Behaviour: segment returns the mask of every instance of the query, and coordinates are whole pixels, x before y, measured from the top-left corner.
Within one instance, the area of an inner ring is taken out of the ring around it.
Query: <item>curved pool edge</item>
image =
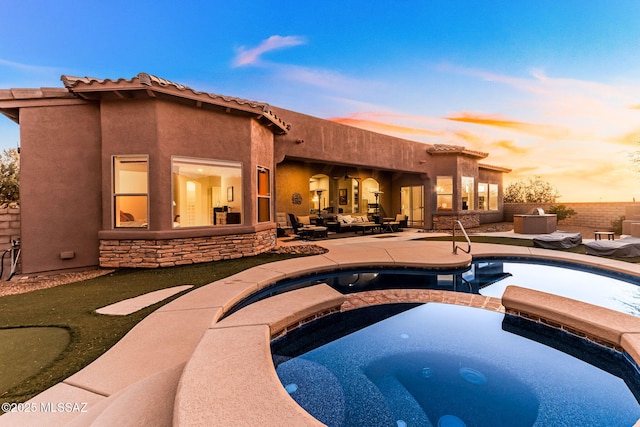
[[[519,256],[544,260],[569,261],[633,275],[640,275],[640,268],[618,261],[595,259],[591,256],[533,248],[517,248],[513,252],[503,245],[475,244],[472,247],[472,256]],[[244,385],[235,385],[245,391],[244,396],[229,400],[228,395],[223,388],[212,389],[207,387],[210,398],[207,407],[219,407],[222,395],[228,407],[210,414],[216,423],[231,422],[243,422],[246,416],[247,402],[255,402],[261,399],[262,393],[253,386],[255,378],[253,369],[252,374],[244,376]],[[481,296],[442,291],[430,291],[431,296],[418,300],[422,302],[438,302],[452,304],[461,304],[503,312],[514,309],[513,299],[506,302],[508,307],[503,306],[499,299]],[[270,339],[262,342],[261,358],[268,360],[267,364],[261,367],[271,381],[269,389],[277,389],[276,395],[282,405],[282,409],[294,407],[295,411],[288,416],[300,416],[298,421],[302,425],[323,425],[308,414],[301,415],[297,412],[300,408],[288,394],[282,393],[283,388],[271,363]],[[174,416],[175,425],[182,426],[191,425],[190,415],[197,410],[192,404],[182,406],[182,402],[194,402],[192,393],[201,394],[202,390],[192,389],[187,393],[188,384],[197,378],[201,382],[202,371],[197,370],[185,370],[181,383],[182,388],[177,395]],[[636,363],[640,362],[640,333],[640,319],[620,313],[620,315],[635,326],[631,328],[623,327],[619,330],[620,339],[615,342],[634,359]],[[582,320],[589,336],[597,339],[602,337],[598,328],[609,321],[612,310],[602,309],[603,317],[589,320]],[[195,351],[192,360],[210,359],[212,352],[233,344],[220,341],[213,348],[209,346]],[[269,405],[259,418],[263,425],[281,425],[281,418],[272,416],[273,401],[269,400]],[[235,365],[247,347],[243,345],[239,345],[237,357],[226,357],[227,362]],[[554,318],[562,323],[562,315],[572,316],[571,310],[558,309]],[[363,266],[362,261],[351,263],[343,261],[339,266],[345,268]],[[395,298],[395,302],[402,301],[407,302],[416,301],[415,294],[410,298]],[[349,304],[349,299],[359,298],[358,294],[346,298],[343,306]],[[398,259],[394,259],[394,265],[415,266],[415,264],[405,265]],[[257,325],[243,325],[239,319],[236,327],[257,327]],[[370,295],[359,299],[370,302],[375,299]],[[566,322],[568,331],[572,331],[573,322]],[[546,301],[543,297],[539,308],[544,308]],[[237,334],[231,334],[233,341],[240,339]],[[230,371],[237,372],[238,366],[233,366]],[[216,371],[226,370],[218,365]],[[215,384],[216,379],[215,375],[210,379]],[[363,263],[368,266],[380,263]],[[470,302],[474,297],[478,297],[476,301]],[[215,324],[211,330],[218,330]],[[450,254],[450,244],[446,243]],[[640,427],[640,419],[635,425]],[[537,290],[530,293],[540,294]],[[308,319],[297,319],[303,322]],[[199,407],[201,412],[205,407]],[[239,312],[230,316],[235,317]]]
[[[361,267],[366,264],[404,266],[403,257],[407,258],[407,266],[435,264],[436,260],[429,255],[434,251],[448,257],[448,262],[470,262],[471,257],[451,259],[451,242],[395,242],[391,239],[375,242],[371,239],[357,238],[351,243],[343,241],[336,244],[315,242],[331,249],[327,254],[290,260],[259,266],[192,291],[158,310],[138,324],[126,337],[98,360],[79,372],[76,382],[64,381],[34,398],[29,402],[45,402],[66,401],[89,402],[89,413],[27,414],[10,413],[0,417],[0,426],[13,425],[19,420],[20,425],[63,425],[70,422],[75,426],[92,425],[108,412],[111,419],[131,419],[132,411],[151,411],[158,405],[164,405],[172,415],[163,417],[157,425],[206,425],[204,419],[214,416],[217,422],[244,422],[248,413],[257,413],[262,425],[281,425],[286,416],[292,416],[303,425],[322,425],[292,402],[273,371],[265,371],[265,380],[269,390],[276,390],[268,395],[284,404],[275,415],[254,411],[254,401],[249,399],[256,394],[255,371],[245,366],[226,378],[240,391],[232,395],[224,407],[216,401],[208,383],[199,375],[197,367],[209,364],[213,356],[204,350],[219,339],[212,340],[212,334],[227,333],[236,349],[215,359],[219,363],[216,372],[225,372],[224,363],[236,361],[249,354],[248,348],[258,349],[258,354],[272,366],[269,345],[271,330],[265,325],[245,326],[246,335],[239,329],[221,328],[218,321],[229,307],[247,295],[282,278],[335,268]],[[557,251],[486,244],[472,244],[472,256],[514,256],[573,261],[640,276],[640,267],[621,262]],[[147,388],[147,393],[136,393],[131,405],[123,405],[121,400],[132,396],[126,392],[142,382],[154,384],[161,383],[162,393],[155,393],[155,388]],[[640,349],[640,336],[627,334],[621,344]],[[108,381],[109,377],[117,377],[107,392],[97,390],[93,382]],[[428,258],[430,262],[419,263],[420,257]],[[182,375],[164,374],[180,370]],[[189,411],[185,411],[184,402],[189,402]],[[301,260],[311,261],[301,266]],[[157,376],[160,380],[146,381]],[[632,355],[638,363],[637,353]],[[254,347],[245,346],[245,341]]]

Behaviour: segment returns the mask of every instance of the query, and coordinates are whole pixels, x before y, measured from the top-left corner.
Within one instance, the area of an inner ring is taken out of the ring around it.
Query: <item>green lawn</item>
[[[193,289],[258,265],[294,257],[287,254],[264,254],[253,257],[173,268],[150,270],[120,270],[111,274],[88,280],[22,294],[0,297],[0,393],[0,402],[22,402],[57,383],[83,368],[111,347],[134,326],[150,313],[183,293],[127,316],[105,316],[94,313],[97,308],[153,291],[179,285],[194,285]]]

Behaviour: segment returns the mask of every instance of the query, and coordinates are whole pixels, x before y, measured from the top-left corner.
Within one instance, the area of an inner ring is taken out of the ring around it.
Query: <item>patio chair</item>
[[[398,226],[400,229],[409,227],[408,226],[408,216],[403,214],[397,214],[396,217],[395,221],[399,223],[399,226]]]
[[[303,239],[313,238],[320,237],[327,237],[327,227],[319,226],[304,225],[300,223],[295,215],[288,213],[291,225],[295,234],[299,237]]]
[[[283,237],[287,235],[288,233],[292,228],[287,218],[287,214],[282,212],[277,212],[276,214],[277,232],[277,236],[279,237]]]

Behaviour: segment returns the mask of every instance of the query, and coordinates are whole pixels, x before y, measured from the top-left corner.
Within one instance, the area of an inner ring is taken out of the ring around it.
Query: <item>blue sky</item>
[[[640,201],[639,174],[634,172],[628,154],[640,150],[640,4],[637,0],[437,1],[241,1],[84,1],[4,0],[0,5],[0,88],[37,87],[61,87],[60,74],[103,78],[130,78],[143,71],[204,91],[256,100],[288,109],[418,141],[459,145],[491,154],[484,163],[513,168],[505,183],[538,176],[558,187],[562,201]],[[19,139],[19,126],[0,115],[0,148],[15,147]]]

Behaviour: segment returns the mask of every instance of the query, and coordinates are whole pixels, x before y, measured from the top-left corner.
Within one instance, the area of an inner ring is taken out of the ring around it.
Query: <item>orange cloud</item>
[[[610,141],[616,143],[629,146],[634,146],[640,149],[640,129],[638,129],[618,137],[611,138]]]
[[[531,151],[527,148],[519,147],[512,141],[508,140],[500,140],[494,142],[490,144],[490,147],[500,148],[508,151],[513,154],[524,155],[528,154]]]
[[[474,145],[483,145],[485,141],[484,138],[472,133],[465,130],[454,130],[452,133],[455,138],[465,141]]]
[[[395,125],[379,121],[353,118],[330,118],[329,120],[334,122],[356,127],[382,133],[390,133],[408,135],[442,136],[444,132],[438,131],[432,131],[427,129],[421,128]]]
[[[446,120],[503,128],[515,130],[532,135],[555,139],[563,139],[567,137],[569,133],[567,129],[556,126],[535,124],[510,120],[494,116],[475,114],[463,112],[456,116],[445,117]]]
[[[514,177],[530,176],[539,174],[538,173],[539,169],[538,167],[530,166],[527,166],[523,167],[519,167],[513,168],[511,173],[509,174],[509,178],[514,179]]]

